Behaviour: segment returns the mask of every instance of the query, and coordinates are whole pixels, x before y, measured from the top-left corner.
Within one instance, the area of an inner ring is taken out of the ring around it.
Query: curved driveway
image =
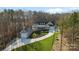
[[[54,27],[51,27],[48,34],[39,38],[29,39],[23,39],[23,42],[21,39],[17,38],[16,39],[15,43],[14,41],[13,44],[9,45],[8,47],[3,50],[4,51],[11,51],[11,50],[19,47],[24,45],[32,43],[38,41],[42,40],[49,37],[54,34],[55,30]]]

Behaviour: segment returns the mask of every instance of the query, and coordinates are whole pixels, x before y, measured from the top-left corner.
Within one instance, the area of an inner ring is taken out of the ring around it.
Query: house
[[[33,32],[34,31],[39,30],[49,30],[49,28],[54,26],[54,23],[52,22],[47,22],[43,21],[45,22],[38,22],[32,25]]]
[[[20,33],[21,35],[21,39],[26,39],[28,36],[28,32],[26,30],[22,30]]]
[[[26,39],[28,38],[30,34],[34,31],[45,31],[43,30],[49,31],[51,29],[53,29],[51,28],[55,25],[54,24],[53,22],[39,22],[34,24],[33,23],[32,28],[26,28],[24,25],[22,31],[20,33],[21,40]]]
[[[20,33],[21,41],[22,41],[28,38],[31,33],[32,33],[32,29],[31,28],[27,28],[26,30],[25,26],[22,31]]]

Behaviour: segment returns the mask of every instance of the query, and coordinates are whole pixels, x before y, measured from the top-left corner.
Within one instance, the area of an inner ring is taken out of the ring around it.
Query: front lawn
[[[12,50],[15,51],[51,51],[54,41],[58,35],[57,31],[56,34],[55,32],[52,36],[40,41],[29,44],[25,45],[15,49]]]

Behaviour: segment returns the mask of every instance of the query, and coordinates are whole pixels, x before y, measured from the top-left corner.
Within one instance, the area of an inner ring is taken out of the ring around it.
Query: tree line
[[[60,29],[61,37],[61,41],[64,39],[62,37],[66,38],[70,47],[69,51],[70,50],[79,50],[79,45],[78,47],[79,43],[79,12],[77,11],[75,11],[71,13],[65,13],[58,15],[58,18],[56,22],[57,23],[57,27]],[[62,47],[62,41],[61,43],[61,49]]]

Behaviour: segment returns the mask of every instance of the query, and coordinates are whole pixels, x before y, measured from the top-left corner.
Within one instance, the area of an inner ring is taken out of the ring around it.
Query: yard
[[[12,50],[13,51],[51,51],[54,41],[58,35],[57,31],[56,34],[55,32],[52,36],[40,41],[36,42],[26,45],[20,47]]]

